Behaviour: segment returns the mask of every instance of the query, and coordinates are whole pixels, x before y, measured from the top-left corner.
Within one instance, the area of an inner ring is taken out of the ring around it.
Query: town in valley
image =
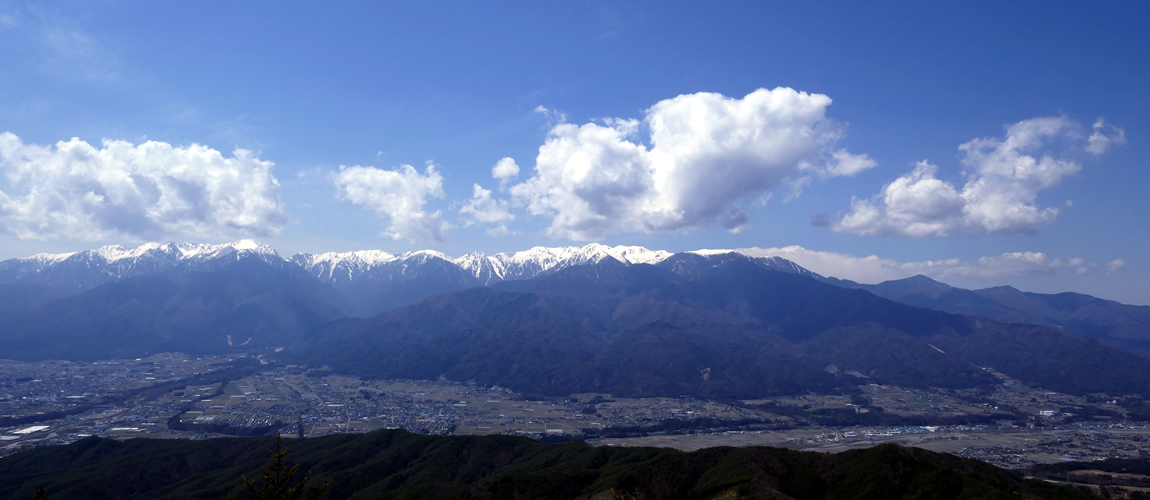
[[[551,441],[584,440],[600,446],[660,446],[691,450],[714,446],[764,445],[830,452],[891,442],[978,459],[1012,470],[1045,463],[1150,457],[1150,423],[1130,419],[1118,396],[1100,394],[1081,397],[1035,389],[992,371],[1002,382],[992,390],[919,389],[864,383],[856,394],[816,394],[733,401],[708,401],[692,398],[623,398],[605,394],[577,394],[559,398],[526,397],[506,389],[442,380],[367,380],[338,374],[326,369],[274,363],[258,355],[207,356],[165,353],[143,358],[89,362],[0,360],[0,456],[39,446],[66,444],[91,436],[120,439],[143,437],[191,439],[276,434],[296,438],[391,429],[438,435],[523,435]]]

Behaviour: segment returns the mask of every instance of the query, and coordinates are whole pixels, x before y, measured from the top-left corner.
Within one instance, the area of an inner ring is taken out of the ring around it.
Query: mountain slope
[[[254,257],[267,262],[282,262],[274,250],[251,240],[242,240],[224,245],[151,243],[134,248],[128,248],[117,245],[67,254],[39,254],[27,258],[13,259],[0,262],[0,286],[29,287],[40,290],[41,294],[21,305],[16,311],[26,311],[52,300],[78,294],[104,284],[134,277],[161,273],[174,274],[194,272],[209,272],[241,259]],[[30,296],[25,292],[22,297]]]
[[[608,247],[598,244],[590,244],[583,247],[538,247],[511,254],[502,253],[489,256],[478,252],[468,254],[456,259],[435,251],[408,252],[397,256],[384,252],[370,251],[316,254],[297,254],[290,260],[345,294],[354,313],[361,316],[371,316],[396,307],[412,303],[434,294],[514,280],[530,279],[543,273],[578,265],[593,264],[609,259],[628,264],[657,262],[671,254],[661,251],[651,251],[641,247]]]
[[[465,437],[420,436],[396,429],[358,435],[340,435],[285,442],[293,450],[287,460],[314,474],[315,485],[331,481],[330,499],[367,498],[467,498],[640,499],[781,498],[804,499],[871,498],[997,498],[1064,499],[1088,498],[1075,490],[1032,480],[975,460],[889,444],[867,449],[828,454],[765,447],[709,448],[687,453],[665,448],[628,447],[624,448],[593,447],[584,443],[545,444],[521,437],[499,436]],[[196,441],[136,439],[117,441],[92,437],[66,446],[44,447],[0,458],[0,497],[27,498],[41,485],[57,498],[96,499],[220,498],[220,489],[241,496],[240,476],[259,477],[259,469],[268,463],[267,449],[276,447],[272,438],[231,438]]]
[[[313,336],[292,356],[356,375],[386,378],[445,378],[508,387],[531,394],[566,395],[579,392],[609,392],[620,396],[683,395],[718,398],[747,398],[843,388],[861,381],[855,377],[823,370],[830,364],[871,377],[869,381],[914,386],[978,387],[997,383],[981,366],[990,366],[1026,382],[1066,392],[1145,392],[1150,390],[1150,362],[1050,328],[1013,325],[907,306],[865,292],[828,285],[810,277],[766,269],[755,260],[736,255],[679,254],[656,265],[626,265],[612,260],[593,265],[572,267],[527,280],[443,294],[365,320],[349,319],[331,325]]]
[[[954,313],[979,315],[1007,323],[1055,325],[1070,333],[1092,337],[1114,347],[1150,357],[1150,306],[1134,306],[1076,293],[1046,294],[1023,292],[1011,287],[997,287],[978,290],[969,290],[952,287],[921,275],[906,279],[889,281],[874,285],[853,285],[877,295],[905,304]]]
[[[0,355],[31,357],[118,356],[172,349],[227,349],[227,334],[239,345],[288,345],[343,315],[372,316],[440,294],[486,285],[534,295],[533,307],[505,306],[517,323],[513,329],[504,318],[440,328],[414,327],[419,334],[404,340],[408,359],[422,359],[418,372],[469,378],[518,380],[541,392],[543,376],[563,365],[572,371],[549,382],[546,391],[560,391],[575,387],[640,387],[634,390],[726,395],[754,390],[781,392],[842,386],[845,375],[823,372],[830,365],[894,383],[968,386],[988,383],[988,376],[974,365],[990,361],[1032,377],[1031,382],[1074,391],[1142,391],[1134,382],[1122,382],[1120,376],[1089,375],[1071,384],[1072,375],[1047,360],[1059,355],[1063,365],[1097,371],[1106,364],[1123,367],[1113,372],[1132,376],[1141,367],[1085,341],[1042,329],[1006,328],[940,312],[987,316],[1002,323],[1053,325],[1069,333],[1100,340],[1113,348],[1150,356],[1150,307],[1129,306],[1078,294],[1034,295],[1006,287],[972,291],[955,288],[920,276],[871,286],[820,276],[782,258],[752,258],[729,251],[699,251],[672,255],[639,247],[539,247],[512,254],[449,256],[429,250],[397,255],[379,251],[294,256],[288,263],[269,248],[249,240],[222,245],[148,244],[136,248],[108,247],[73,254],[43,255],[0,262],[0,339],[12,339]],[[236,295],[192,296],[180,288],[246,258],[296,273],[293,286],[256,291],[241,283],[219,282],[212,287],[239,290]],[[346,321],[325,330],[364,338],[364,344],[387,352],[392,346]],[[460,311],[482,315],[478,304],[443,304],[422,313],[458,319]],[[401,373],[414,365],[384,352],[370,373]],[[477,352],[514,362],[514,373],[501,374]],[[548,343],[545,332],[564,331],[571,341]],[[1030,349],[1002,359],[996,348]],[[754,375],[719,370],[714,366],[741,366]],[[518,332],[514,347],[504,349],[506,332]],[[437,342],[453,346],[429,360]],[[655,361],[642,359],[644,350],[660,353]],[[307,341],[326,353],[319,335]],[[710,367],[709,379],[688,380]],[[812,287],[811,279],[840,288]],[[553,361],[571,354],[567,366]],[[332,348],[336,360],[348,357]],[[470,330],[474,338],[455,338]],[[780,276],[762,277],[770,269]]]
[[[228,352],[246,342],[249,347],[291,345],[319,326],[344,315],[335,292],[296,266],[281,261],[276,265],[252,256],[231,263],[215,271],[180,275],[150,274],[105,284],[76,295],[48,303],[14,318],[0,334],[4,344],[0,357],[23,359],[55,358],[88,360],[138,356],[148,352],[179,351],[194,353]]]
[[[487,255],[476,251],[455,259],[435,251],[420,251],[394,255],[378,251],[314,254],[298,254],[289,259],[347,296],[352,311],[359,316],[372,316],[399,306],[409,304],[438,293],[511,281],[528,280],[544,274],[572,267],[612,261],[627,265],[660,263],[673,255],[668,252],[651,250],[635,246],[609,247],[596,243],[579,247],[535,247],[525,251]],[[783,258],[753,258],[761,267],[819,278],[823,278]],[[728,251],[700,251],[699,255],[711,255]]]
[[[480,286],[481,282],[458,266],[448,257],[437,252],[422,251],[408,253],[397,257],[381,252],[358,252],[347,254],[295,255],[291,260],[320,280],[331,285],[344,296],[350,312],[362,316],[373,315],[438,293]]]

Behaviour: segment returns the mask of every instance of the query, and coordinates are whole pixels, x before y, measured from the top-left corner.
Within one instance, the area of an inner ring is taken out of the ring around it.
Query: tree
[[[45,487],[41,486],[34,494],[30,500],[51,500],[47,495]]]
[[[319,500],[325,496],[330,485],[330,481],[318,487],[313,486],[309,487],[312,476],[311,471],[292,487],[293,480],[301,468],[301,463],[290,467],[285,463],[284,459],[290,452],[290,448],[281,448],[281,437],[277,434],[276,448],[267,450],[273,458],[271,466],[261,469],[263,484],[261,488],[256,488],[256,482],[241,475],[249,500]],[[232,495],[221,490],[229,500],[237,500]]]

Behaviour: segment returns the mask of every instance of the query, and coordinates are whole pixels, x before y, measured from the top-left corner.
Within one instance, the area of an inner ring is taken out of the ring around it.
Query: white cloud
[[[1121,259],[1116,259],[1107,263],[1107,272],[1114,272],[1124,267],[1126,263]]]
[[[950,276],[981,277],[1022,276],[1047,275],[1053,274],[1060,268],[1065,267],[1061,259],[1052,259],[1042,252],[1010,252],[995,256],[987,256],[981,257],[974,263],[961,262],[957,265],[940,268],[938,275],[943,277]]]
[[[520,171],[519,167],[511,157],[506,157],[499,160],[492,169],[492,177],[500,181],[501,188],[506,186],[508,182],[517,177]]]
[[[1053,157],[1047,153],[1034,156],[1043,145],[1055,139],[1076,140],[1078,125],[1063,117],[1049,117],[1026,120],[1009,126],[1004,139],[988,138],[975,139],[960,146],[966,181],[961,190],[936,177],[938,167],[925,161],[919,162],[911,172],[886,185],[874,199],[852,199],[850,213],[830,226],[835,231],[869,235],[884,235],[922,237],[931,236],[995,234],[1031,234],[1057,217],[1060,209],[1036,204],[1038,194],[1055,186],[1064,178],[1080,171],[1081,165],[1075,161]]]
[[[875,164],[867,157],[832,148],[844,134],[844,127],[824,116],[831,99],[824,95],[802,93],[788,88],[759,89],[738,100],[713,93],[688,94],[659,102],[646,111],[644,119],[607,119],[582,125],[562,123],[553,126],[537,157],[533,177],[511,188],[511,192],[532,214],[552,217],[548,235],[588,241],[619,232],[670,232],[718,225],[735,232],[747,224],[746,206],[781,184],[799,182],[807,173],[825,177],[855,174]],[[649,131],[649,147],[638,140],[641,129]]]
[[[829,163],[824,172],[826,176],[853,176],[866,170],[876,166],[876,162],[864,154],[857,155],[849,153],[846,149],[840,149],[830,154],[833,162]]]
[[[340,198],[373,210],[390,218],[390,224],[383,234],[397,240],[444,242],[444,232],[451,227],[443,218],[440,211],[429,213],[424,210],[428,197],[443,198],[442,177],[434,165],[429,164],[422,175],[411,165],[402,165],[396,170],[385,170],[367,166],[341,167],[334,179]]]
[[[486,232],[489,236],[496,237],[506,236],[512,234],[516,233],[512,231],[504,224],[499,224],[486,230]]]
[[[251,152],[237,148],[230,159],[206,146],[177,147],[153,140],[136,146],[126,141],[103,140],[101,150],[76,138],[49,146],[25,144],[13,133],[0,133],[0,167],[7,181],[7,188],[0,192],[0,230],[26,240],[62,237],[97,240],[114,233],[141,239],[175,235],[207,237],[263,236],[276,234],[287,221],[277,179],[272,174],[273,163],[260,160]]]
[[[972,261],[954,258],[949,259],[903,262],[881,258],[875,255],[861,257],[831,252],[810,250],[797,245],[779,248],[749,248],[737,249],[740,253],[757,257],[778,256],[792,261],[819,274],[866,283],[874,283],[921,274],[942,280],[950,278],[964,278],[974,280],[1009,277],[1023,277],[1054,274],[1061,269],[1070,268],[1077,272],[1095,265],[1076,258],[1066,260],[1052,258],[1041,252],[1010,252],[994,256],[984,256]]]
[[[1092,127],[1092,132],[1088,139],[1088,143],[1085,149],[1089,152],[1095,155],[1099,155],[1104,154],[1111,145],[1126,145],[1125,130],[1112,125],[1107,126],[1103,118],[1098,118]],[[1110,135],[1105,134],[1109,128]]]
[[[880,198],[874,202],[856,199],[852,201],[852,211],[834,226],[834,230],[866,234],[897,234],[909,236],[929,236],[946,234],[961,223],[966,203],[952,185],[936,178],[937,166],[922,160],[910,174],[900,177],[883,188]]]
[[[549,109],[539,104],[533,111],[546,117],[549,122],[553,125],[558,123],[562,123],[566,122],[567,117],[565,113],[564,113]]]
[[[473,187],[473,197],[458,211],[469,218],[464,225],[469,226],[478,223],[497,224],[495,228],[490,229],[488,233],[493,236],[505,235],[511,233],[506,226],[507,222],[514,220],[515,216],[508,211],[508,201],[491,198],[492,191],[483,188],[476,183]]]

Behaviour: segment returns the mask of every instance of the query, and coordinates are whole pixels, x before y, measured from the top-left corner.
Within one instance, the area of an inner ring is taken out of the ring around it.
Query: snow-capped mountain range
[[[634,246],[609,246],[593,243],[584,246],[536,247],[524,251],[491,255],[475,252],[455,258],[433,250],[420,250],[396,255],[379,250],[313,254],[300,253],[284,259],[272,248],[252,240],[241,240],[221,245],[182,243],[149,243],[133,248],[116,245],[65,254],[39,254],[0,262],[0,285],[31,285],[51,289],[55,297],[79,293],[103,284],[146,274],[202,272],[213,271],[242,258],[255,257],[273,264],[291,263],[299,266],[320,281],[329,284],[347,296],[352,308],[362,314],[374,313],[436,293],[505,281],[528,279],[549,271],[613,259],[625,264],[655,264],[671,256],[671,252]],[[755,259],[765,266],[782,271],[819,276],[785,259],[773,257]],[[693,253],[709,255],[733,252],[729,250],[701,250]]]
[[[529,279],[543,272],[578,265],[597,263],[607,258],[612,258],[626,264],[656,263],[670,256],[670,252],[634,246],[621,246],[611,247],[594,243],[580,247],[538,247],[510,254],[502,253],[488,256],[481,252],[472,252],[456,259],[434,250],[423,250],[394,255],[383,251],[373,250],[340,253],[298,254],[289,259],[322,280],[330,282],[353,281],[368,275],[381,268],[394,268],[401,274],[410,267],[423,265],[436,258],[454,264],[484,285],[510,280]]]
[[[238,259],[255,256],[269,262],[281,260],[272,248],[251,240],[243,240],[221,245],[182,243],[147,243],[134,248],[112,245],[84,251],[58,254],[38,254],[28,257],[0,261],[0,284],[22,283],[81,291],[109,282],[140,275],[169,272],[195,272],[211,271]]]
[[[32,277],[75,272],[93,275],[92,279],[99,282],[113,281],[138,275],[175,270],[193,272],[210,270],[228,262],[251,256],[257,256],[268,261],[285,260],[301,266],[322,281],[333,283],[354,281],[382,268],[395,268],[401,275],[406,270],[438,259],[455,265],[485,285],[506,280],[529,279],[546,271],[580,265],[597,263],[609,257],[625,264],[655,264],[671,256],[671,252],[635,246],[609,246],[593,243],[584,246],[536,247],[524,251],[491,255],[475,252],[455,258],[434,250],[411,251],[396,255],[380,250],[370,250],[313,254],[301,253],[284,259],[271,247],[252,240],[241,240],[220,245],[185,243],[147,243],[134,248],[114,245],[78,252],[55,254],[42,253],[27,257],[0,261],[0,283],[20,282]],[[769,258],[763,260],[776,261],[778,267],[804,274],[810,272],[782,258]],[[734,252],[734,250],[700,250],[692,253],[707,255]]]

